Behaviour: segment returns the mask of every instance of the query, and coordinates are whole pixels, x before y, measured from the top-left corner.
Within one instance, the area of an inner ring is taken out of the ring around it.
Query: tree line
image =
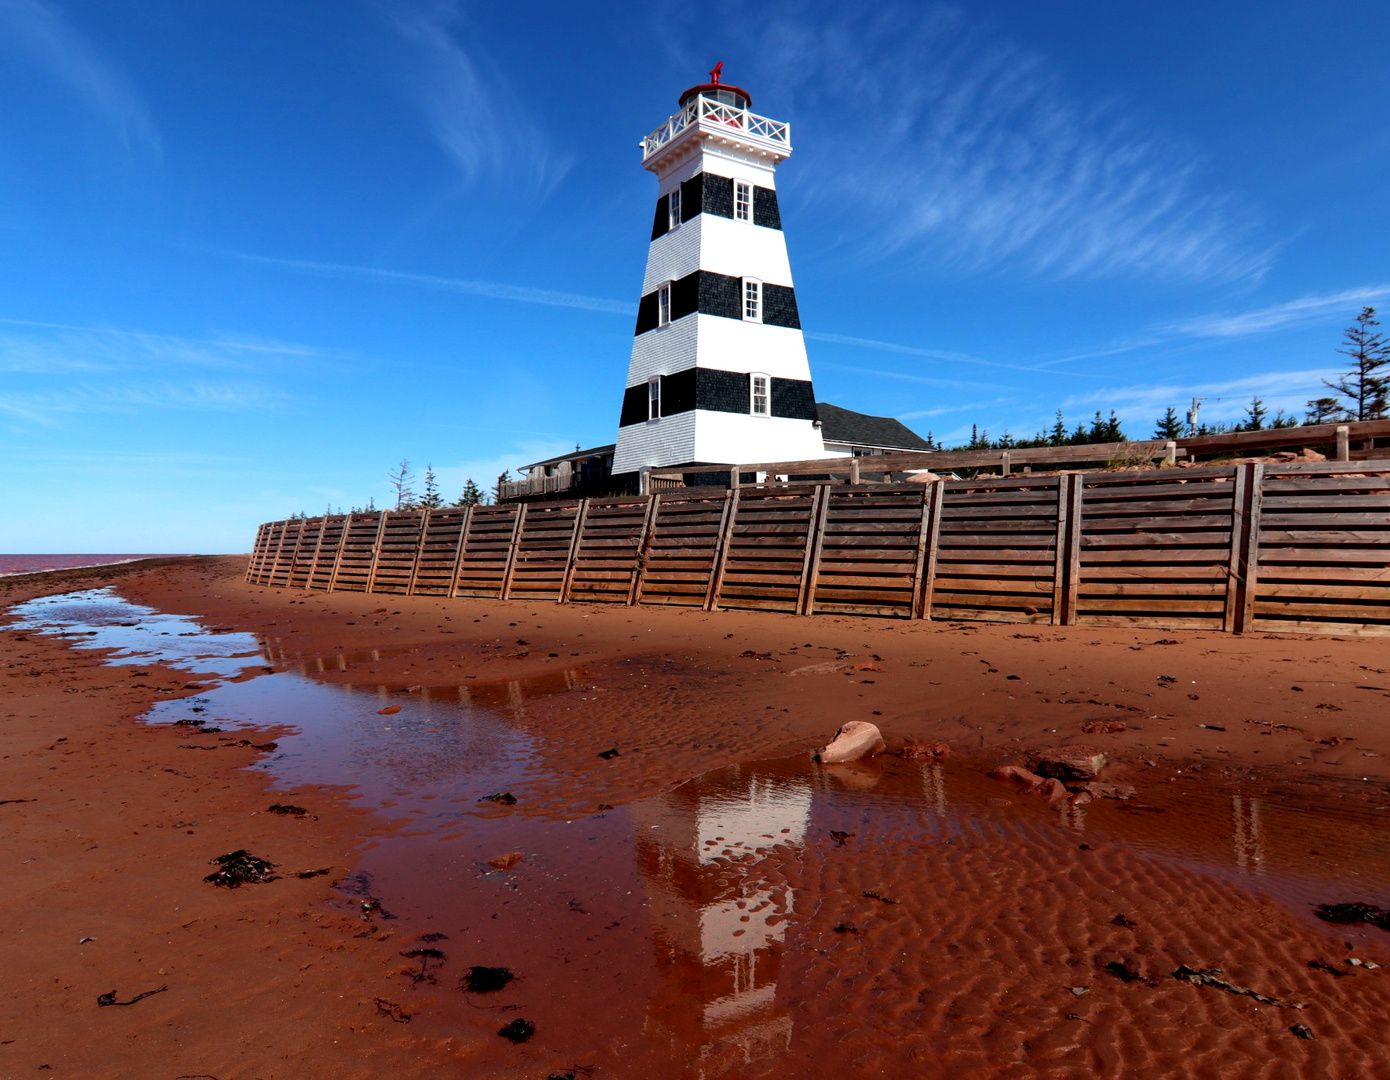
[[[1350,366],[1334,381],[1323,380],[1324,387],[1333,393],[1308,400],[1302,420],[1279,409],[1270,417],[1265,401],[1255,394],[1240,421],[1232,423],[1198,423],[1199,399],[1182,417],[1172,405],[1156,421],[1152,438],[1168,440],[1184,437],[1244,432],[1312,425],[1375,420],[1390,418],[1390,345],[1376,329],[1379,325],[1374,307],[1365,307],[1346,331],[1338,353],[1349,358]],[[1106,418],[1098,410],[1090,424],[1080,423],[1070,429],[1060,408],[1052,427],[1029,438],[1016,438],[1006,431],[1001,437],[991,438],[988,431],[972,425],[970,442],[949,449],[978,450],[1065,446],[1129,441],[1113,409]],[[925,439],[933,449],[946,450],[929,432]]]

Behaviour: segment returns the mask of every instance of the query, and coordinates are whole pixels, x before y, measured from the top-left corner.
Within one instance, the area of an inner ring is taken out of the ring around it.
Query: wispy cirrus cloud
[[[417,286],[501,300],[614,314],[635,315],[638,307],[629,302],[511,284],[406,272],[374,267],[294,259],[230,252],[233,256],[249,261],[327,276]]]
[[[1172,324],[1162,329],[1178,335],[1202,338],[1230,338],[1246,336],[1322,320],[1339,315],[1345,316],[1349,323],[1358,308],[1372,305],[1390,297],[1390,284],[1361,287],[1331,294],[1304,297],[1247,312],[1203,316]]]
[[[56,5],[45,0],[0,0],[0,45],[6,41],[29,56],[94,110],[116,131],[128,152],[142,149],[158,154],[161,146],[158,131],[141,97],[124,73],[73,26]]]
[[[334,354],[307,345],[237,337],[195,338],[110,327],[86,326],[0,317],[0,326],[13,327],[10,332],[0,331],[0,372],[12,374],[49,375],[122,371],[147,371],[170,367],[175,368],[254,369],[270,358],[305,360],[330,357]]]
[[[410,97],[422,112],[436,141],[470,182],[486,178],[510,180],[531,195],[545,195],[565,176],[573,162],[569,156],[555,152],[553,140],[523,105],[514,90],[478,44],[456,0],[403,0],[386,4],[383,10],[396,33],[410,47],[411,61],[405,77]]]
[[[283,392],[255,383],[166,383],[135,385],[87,383],[46,390],[0,393],[0,414],[22,421],[50,426],[57,424],[62,415],[100,413],[134,413],[153,409],[187,411],[236,411],[277,407],[288,399]]]
[[[1149,424],[1169,406],[1179,407],[1180,413],[1194,396],[1202,401],[1202,419],[1208,421],[1230,421],[1240,419],[1254,396],[1259,396],[1271,412],[1281,408],[1291,414],[1301,413],[1312,391],[1316,392],[1323,380],[1335,377],[1335,368],[1318,368],[1293,371],[1265,372],[1234,379],[1191,384],[1159,383],[1115,387],[1066,398],[1062,403],[1064,412],[1083,414],[1092,409],[1115,410],[1122,420],[1135,422],[1140,426]]]
[[[1201,157],[1115,101],[1085,101],[1049,58],[1009,41],[993,27],[945,6],[921,7],[902,3],[791,10],[759,37],[771,47],[772,81],[793,88],[797,112],[815,116],[815,128],[798,141],[803,160],[797,180],[814,204],[834,207],[845,247],[867,261],[928,262],[974,273],[1015,269],[1055,278],[1120,274],[1186,280],[1255,280],[1268,267],[1272,254],[1252,239],[1248,215],[1234,198],[1211,187],[1204,177]]]

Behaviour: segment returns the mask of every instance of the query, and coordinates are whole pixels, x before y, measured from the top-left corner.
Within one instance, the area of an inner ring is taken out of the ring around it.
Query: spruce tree
[[[1175,407],[1169,406],[1164,414],[1158,421],[1154,433],[1154,439],[1175,440],[1181,437],[1183,432],[1183,425],[1176,412]]]
[[[1067,442],[1068,434],[1064,419],[1063,411],[1059,408],[1056,413],[1056,418],[1047,441],[1053,446],[1062,446]]]
[[[1336,350],[1353,361],[1353,368],[1335,382],[1324,381],[1324,385],[1338,394],[1346,403],[1349,418],[1358,421],[1383,419],[1390,409],[1390,371],[1385,370],[1390,361],[1390,347],[1383,336],[1374,330],[1380,324],[1375,318],[1375,308],[1366,306],[1357,317],[1355,324],[1344,331],[1343,347]]]
[[[1264,429],[1264,422],[1268,414],[1263,400],[1256,394],[1247,410],[1245,421],[1239,426],[1237,430],[1250,431],[1259,431]]]
[[[483,501],[483,495],[473,479],[469,478],[466,482],[458,499],[453,505],[460,508],[476,506]]]
[[[504,495],[504,485],[508,484],[512,482],[512,478],[509,470],[505,469],[498,477],[492,493],[494,504],[502,502]]]
[[[1305,423],[1309,425],[1318,425],[1341,422],[1347,419],[1339,403],[1338,399],[1328,396],[1307,401],[1307,411],[1305,417]]]
[[[437,478],[432,468],[432,464],[427,464],[426,470],[423,481],[423,491],[421,497],[415,505],[421,509],[438,509],[444,505],[443,498],[438,487]]]

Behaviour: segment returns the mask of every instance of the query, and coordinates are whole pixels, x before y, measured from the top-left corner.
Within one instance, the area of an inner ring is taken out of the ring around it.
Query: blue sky
[[[400,459],[433,464],[451,498],[470,474],[486,486],[501,469],[614,438],[656,188],[636,145],[718,59],[763,114],[791,121],[795,153],[779,172],[783,216],[818,398],[865,412],[890,414],[949,443],[980,427],[1030,436],[1062,408],[1072,423],[1114,407],[1130,435],[1147,437],[1163,408],[1204,396],[1203,419],[1237,420],[1253,394],[1297,414],[1339,364],[1339,336],[1364,304],[1390,306],[1388,167],[1390,163],[1390,19],[1373,3],[970,4],[650,3],[484,5],[426,0],[0,0],[0,413],[0,551],[245,551],[260,520],[387,498],[387,470]]]

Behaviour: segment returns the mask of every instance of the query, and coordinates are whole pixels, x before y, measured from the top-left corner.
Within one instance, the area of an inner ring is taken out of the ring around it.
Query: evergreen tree
[[[1247,410],[1245,421],[1236,430],[1251,431],[1259,431],[1264,429],[1264,422],[1268,414],[1264,401],[1256,394]]]
[[[1062,446],[1067,442],[1068,434],[1064,419],[1063,411],[1059,408],[1056,413],[1056,419],[1049,435],[1048,442],[1053,446]]]
[[[1340,405],[1338,399],[1328,396],[1307,401],[1307,411],[1305,417],[1305,423],[1309,425],[1317,425],[1342,422],[1347,418]]]
[[[1336,350],[1353,361],[1353,368],[1335,382],[1323,381],[1325,385],[1346,401],[1349,418],[1356,421],[1383,419],[1390,408],[1390,371],[1385,370],[1390,361],[1390,345],[1374,328],[1380,325],[1375,318],[1375,309],[1368,306],[1357,316],[1355,324],[1344,331],[1343,347]]]
[[[492,493],[494,503],[500,503],[503,498],[503,485],[507,484],[512,482],[512,478],[509,470],[504,470],[498,477]]]
[[[1108,428],[1100,410],[1096,410],[1086,441],[1092,443],[1099,443],[1111,441],[1107,436]]]
[[[1298,420],[1294,417],[1286,414],[1281,407],[1276,412],[1270,426],[1274,429],[1285,429],[1298,426]]]
[[[1158,421],[1154,433],[1154,439],[1175,440],[1183,436],[1183,425],[1176,412],[1175,407],[1169,406],[1164,414]]]
[[[466,482],[458,499],[453,505],[460,508],[478,505],[483,501],[483,494],[473,479],[469,478]]]
[[[1078,422],[1077,426],[1069,437],[1068,442],[1073,445],[1079,445],[1084,444],[1090,441],[1088,435],[1087,429],[1083,423]]]
[[[432,468],[432,464],[427,464],[423,485],[423,493],[417,505],[423,509],[436,509],[443,506],[443,498],[439,490],[436,476]]]
[[[414,476],[411,471],[408,459],[402,459],[397,466],[388,472],[388,479],[395,494],[396,511],[411,509],[415,504],[415,496],[413,488]]]

